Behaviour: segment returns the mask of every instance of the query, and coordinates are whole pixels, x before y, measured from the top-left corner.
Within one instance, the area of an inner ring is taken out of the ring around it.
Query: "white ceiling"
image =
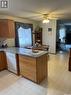
[[[8,0],[9,2],[9,7],[7,9],[3,8],[5,9],[0,8],[0,15],[1,15],[5,14],[3,15],[15,16],[19,17],[32,19],[35,20],[42,20],[43,16],[43,14],[48,14],[48,17],[51,19],[55,19],[53,18],[60,19],[64,19],[62,18],[66,19],[70,19],[71,17],[71,0]]]

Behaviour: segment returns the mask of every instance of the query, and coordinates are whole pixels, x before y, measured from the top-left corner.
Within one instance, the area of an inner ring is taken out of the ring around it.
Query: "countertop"
[[[8,48],[1,48],[0,51],[8,52],[16,54],[18,54],[26,56],[35,57],[39,57],[43,55],[48,53],[48,51],[44,51],[38,50],[38,52],[36,53],[32,52],[32,49],[19,48],[15,47],[12,47]]]

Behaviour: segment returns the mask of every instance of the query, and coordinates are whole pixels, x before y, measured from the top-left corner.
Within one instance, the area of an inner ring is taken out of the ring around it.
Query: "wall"
[[[29,23],[33,24],[33,33],[35,29],[39,22],[31,20],[24,18],[13,17],[4,15],[0,15],[0,19],[7,19],[14,20],[16,22]],[[10,46],[15,46],[15,39],[0,39],[0,41],[3,40],[5,40],[9,47]],[[34,37],[33,38],[34,40]],[[33,42],[34,44],[34,41]]]
[[[43,30],[43,44],[48,45],[49,45],[49,52],[52,53],[56,53],[56,27],[57,23],[56,22],[58,21],[54,20],[49,20],[51,21],[47,24],[39,24],[42,26]],[[52,31],[48,31],[48,28],[52,28]]]

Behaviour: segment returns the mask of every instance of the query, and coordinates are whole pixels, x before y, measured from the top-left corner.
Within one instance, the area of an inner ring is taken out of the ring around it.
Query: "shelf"
[[[35,43],[38,42],[36,43],[42,44],[42,30],[40,31],[35,31]]]

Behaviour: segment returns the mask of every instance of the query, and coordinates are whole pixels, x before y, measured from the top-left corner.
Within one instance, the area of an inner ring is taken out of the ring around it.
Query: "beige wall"
[[[49,20],[51,21],[47,24],[41,24],[41,25],[43,28],[43,44],[48,45],[49,45],[49,52],[52,53],[56,53],[56,20]],[[48,31],[48,28],[52,28],[52,31]]]

